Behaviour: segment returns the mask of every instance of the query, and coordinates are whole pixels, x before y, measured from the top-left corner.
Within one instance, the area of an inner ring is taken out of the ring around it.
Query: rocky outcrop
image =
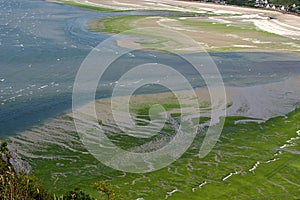
[[[2,155],[1,156],[4,161],[8,161],[12,166],[17,174],[22,174],[29,175],[31,173],[32,169],[28,162],[27,162],[21,158],[14,152],[11,152],[7,153],[2,153]]]

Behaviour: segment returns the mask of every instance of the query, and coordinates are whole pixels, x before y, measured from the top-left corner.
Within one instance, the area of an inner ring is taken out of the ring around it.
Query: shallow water
[[[64,5],[37,0],[0,0],[0,130],[0,137],[12,135],[38,124],[45,120],[65,112],[71,108],[71,95],[73,83],[78,69],[82,61],[94,46],[109,37],[108,35],[95,33],[86,30],[85,23],[91,18],[118,15],[151,14],[167,15],[162,12],[153,12],[101,13]],[[218,66],[227,86],[249,86],[281,81],[300,74],[300,56],[288,54],[266,53],[212,53],[211,55]],[[114,83],[121,66],[125,68],[130,65],[157,61],[179,69],[181,66],[177,59],[171,59],[173,55],[154,52],[135,52],[135,59],[125,55],[116,65],[118,70],[112,71],[114,76],[107,75],[107,83]],[[182,69],[187,77],[191,79],[194,87],[200,87],[205,84],[200,79],[194,79],[193,70]],[[111,88],[99,88],[97,98],[109,97]],[[161,89],[146,91],[140,93],[145,93],[161,91]],[[155,59],[152,54],[156,55]]]

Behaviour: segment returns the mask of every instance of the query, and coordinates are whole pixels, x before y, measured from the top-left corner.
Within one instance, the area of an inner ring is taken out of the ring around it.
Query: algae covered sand
[[[269,52],[292,52],[299,53],[300,42],[289,37],[276,34],[259,29],[255,25],[255,19],[248,19],[248,16],[238,15],[220,15],[214,16],[187,17],[165,16],[121,16],[97,19],[90,21],[88,27],[92,30],[101,32],[127,35],[126,39],[119,41],[119,45],[130,48],[144,47],[152,49],[163,48],[168,50],[179,51],[187,46],[184,42],[180,42],[182,34],[194,40],[199,44],[207,51],[221,52],[225,51],[229,52],[236,51],[258,52],[262,51]],[[174,31],[178,32],[177,37],[167,33]],[[153,31],[143,31],[140,29],[151,27]],[[155,27],[166,31],[161,31],[155,32]],[[160,33],[165,32],[165,34]]]
[[[235,121],[245,118],[227,118],[223,133],[218,143],[212,152],[204,159],[197,158],[198,146],[202,138],[200,132],[194,144],[184,156],[167,168],[147,174],[128,174],[112,170],[104,166],[87,153],[78,141],[75,134],[61,130],[59,136],[63,138],[58,142],[54,143],[53,139],[58,140],[57,127],[52,131],[50,139],[45,133],[45,129],[40,129],[33,130],[42,140],[35,140],[35,144],[27,140],[25,135],[15,139],[13,143],[30,148],[33,144],[35,148],[30,151],[37,157],[29,154],[27,158],[33,163],[35,173],[43,182],[46,186],[56,191],[60,191],[80,187],[87,191],[92,193],[92,183],[100,179],[108,179],[116,186],[125,199],[134,199],[141,197],[148,199],[163,199],[170,196],[170,199],[181,199],[187,196],[191,199],[216,199],[233,197],[240,199],[256,198],[261,199],[269,198],[278,199],[295,199],[299,193],[299,137],[296,132],[299,128],[299,109],[284,118],[278,117],[261,124],[253,123],[248,123],[236,125]],[[61,118],[58,123],[67,125],[71,121]]]
[[[186,35],[200,43],[206,51],[239,51],[292,52],[299,53],[299,43],[300,35],[299,16],[282,13],[277,11],[215,4],[197,2],[164,0],[160,2],[152,1],[125,0],[119,1],[101,1],[97,0],[87,1],[83,1],[79,0],[78,2],[91,6],[99,6],[123,10],[141,10],[178,12],[178,16],[163,16],[158,13],[157,16],[147,16],[147,14],[139,14],[145,16],[120,16],[116,17],[92,20],[89,25],[90,29],[101,32],[114,33],[119,33],[136,28],[153,27],[165,28],[167,30],[173,30]],[[130,34],[141,36],[148,36],[148,40],[144,41],[146,37],[132,38],[127,38],[128,42],[119,45],[130,47],[135,47],[137,44],[148,48],[157,47],[157,44],[165,43],[176,40],[181,37],[179,33],[177,39],[171,38],[166,41],[167,34],[161,34],[159,39],[155,33],[151,39],[151,34],[139,33],[134,29]],[[168,45],[168,48],[179,48],[176,46]],[[186,16],[189,13],[193,15]]]
[[[114,170],[103,165],[90,154],[82,144],[75,129],[72,115],[65,115],[57,118],[11,139],[12,143],[10,148],[14,149],[31,163],[35,173],[42,181],[44,185],[58,193],[79,187],[97,197],[97,193],[91,188],[94,182],[103,179],[108,180],[118,188],[118,192],[126,199],[135,199],[139,198],[150,199],[182,199],[186,197],[190,199],[217,199],[228,198],[247,199],[251,198],[264,199],[268,198],[277,199],[295,199],[299,194],[299,147],[300,111],[297,109],[285,116],[274,116],[274,110],[283,102],[273,95],[275,92],[269,94],[268,100],[274,104],[269,106],[269,114],[252,116],[251,105],[247,106],[236,98],[238,91],[233,88],[227,91],[228,97],[228,110],[232,109],[230,116],[226,117],[224,128],[222,134],[213,150],[205,158],[199,158],[199,149],[202,143],[210,118],[207,114],[211,110],[208,96],[206,91],[200,89],[198,94],[202,97],[199,101],[201,116],[191,116],[195,126],[202,127],[197,134],[193,143],[186,153],[179,159],[168,167],[150,173],[138,174],[127,173]],[[115,144],[125,149],[141,152],[156,149],[169,142],[175,134],[174,128],[168,121],[158,136],[150,138],[140,138],[124,135],[111,119],[111,112],[110,99],[104,99],[96,102],[96,107],[99,125],[104,127],[105,133]],[[131,97],[131,113],[137,125],[143,126],[149,123],[149,108],[156,104],[161,104],[173,120],[180,121],[179,104],[171,93],[163,93],[135,96]],[[280,84],[287,87],[289,83],[277,83],[269,86],[259,86],[258,92],[264,87],[267,92],[272,88],[279,88]],[[297,87],[293,87],[296,96],[288,97],[296,103],[298,94]],[[90,105],[86,105],[80,109],[83,113]],[[242,88],[246,95],[254,95],[253,91],[249,94],[251,90],[247,92]],[[263,115],[272,118],[262,119]],[[262,102],[260,110],[265,106]],[[297,79],[292,81],[297,85]],[[123,97],[117,97],[121,102]],[[285,110],[286,113],[293,108]],[[239,113],[244,108],[245,112]]]

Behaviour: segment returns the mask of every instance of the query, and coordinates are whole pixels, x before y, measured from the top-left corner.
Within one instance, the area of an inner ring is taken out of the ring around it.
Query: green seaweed
[[[80,187],[85,192],[98,196],[92,188],[92,183],[98,180],[107,179],[119,189],[124,199],[136,199],[142,197],[146,199],[164,199],[168,193],[176,189],[180,192],[174,192],[168,199],[229,199],[233,198],[240,199],[296,199],[300,193],[298,189],[300,162],[299,155],[292,151],[299,152],[300,146],[300,140],[295,140],[294,146],[279,149],[290,139],[297,136],[296,131],[300,129],[300,108],[283,117],[276,117],[260,124],[251,122],[237,125],[236,120],[257,120],[244,117],[226,117],[224,128],[218,142],[209,154],[203,158],[198,158],[199,150],[204,138],[207,127],[201,130],[188,150],[175,162],[169,166],[160,170],[145,174],[132,174],[128,173],[124,176],[123,172],[117,171],[103,165],[92,156],[81,152],[87,152],[80,142],[67,144],[79,152],[73,152],[51,143],[43,152],[37,149],[32,153],[40,155],[61,155],[60,159],[29,159],[39,179],[43,180],[44,185],[57,193],[67,191],[75,187]],[[171,139],[175,133],[171,126],[167,124],[158,136],[146,139],[131,137],[117,132],[108,134],[111,140],[121,147],[128,149],[144,144],[154,139],[158,139],[168,135]],[[136,109],[134,113],[145,114],[149,106],[145,105]],[[210,119],[202,117],[193,119],[194,123],[201,123]],[[255,171],[249,171],[259,160],[260,164]],[[225,177],[234,172],[239,172],[223,181]],[[173,104],[169,104],[168,108],[178,108]],[[181,117],[175,111],[173,117]],[[279,160],[266,163],[275,158]],[[70,131],[69,135],[77,135]]]

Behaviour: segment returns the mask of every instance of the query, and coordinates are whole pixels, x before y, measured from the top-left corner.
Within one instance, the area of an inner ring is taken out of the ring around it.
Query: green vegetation
[[[51,194],[48,189],[45,189],[36,177],[32,175],[17,174],[14,170],[12,165],[9,163],[9,159],[11,159],[9,155],[10,154],[7,148],[7,142],[2,142],[0,152],[6,154],[7,161],[0,158],[0,200],[17,200],[21,199],[28,200],[70,200],[74,199],[79,200],[96,200],[100,198],[94,198],[84,192],[78,188],[68,191],[61,195]],[[106,200],[118,200],[122,198],[117,194],[114,188],[111,184],[106,181],[100,181],[94,183],[94,188],[101,193],[100,199]]]
[[[8,148],[7,147],[8,143],[6,142],[2,142],[0,146],[0,153],[7,153],[8,152]]]
[[[298,4],[299,5],[300,4],[300,0],[269,0],[269,3],[278,4],[285,5],[289,5]]]
[[[226,2],[229,4],[243,6],[253,6],[255,4],[255,0],[250,1],[248,0],[227,0]],[[287,5],[293,5],[294,3],[299,5],[300,3],[300,1],[298,0],[269,0],[268,2],[272,4]]]
[[[286,143],[286,141],[297,136],[296,132],[300,127],[298,121],[300,118],[300,111],[299,109],[289,114],[287,119],[281,117],[277,117],[261,124],[250,122],[243,124],[236,124],[237,121],[246,119],[243,117],[227,117],[224,130],[219,142],[210,154],[202,159],[196,157],[202,140],[200,133],[196,139],[194,144],[184,156],[167,168],[147,174],[141,175],[129,175],[124,178],[117,178],[112,182],[121,188],[125,196],[129,199],[140,197],[152,199],[163,199],[167,193],[173,191],[177,188],[179,192],[174,192],[170,199],[229,199],[233,198],[240,199],[264,199],[268,198],[277,199],[293,199],[299,196],[298,186],[292,183],[299,184],[300,177],[298,172],[300,164],[299,155],[291,153],[278,148]],[[299,149],[300,140],[296,140],[295,145],[287,148],[289,149]],[[257,162],[261,163],[256,170],[250,171]],[[227,178],[229,179],[223,179],[231,173],[238,173]],[[198,187],[205,182],[205,185]],[[284,187],[283,191],[280,186]]]
[[[12,167],[8,162],[9,161],[5,161],[0,158],[0,199],[5,200],[23,199],[30,200],[37,200],[50,199],[51,197],[47,190],[43,187],[36,181],[34,177],[15,173]],[[1,146],[5,146],[5,143],[2,143]],[[6,150],[4,151],[8,153]]]
[[[135,21],[141,20],[148,16],[120,16],[116,17],[112,17],[97,19],[91,21],[88,26],[91,30],[101,32],[110,33],[114,33],[116,34],[136,28],[133,24],[134,20]]]
[[[74,200],[72,199],[81,200],[96,200],[93,198],[89,196],[91,195],[86,194],[78,188],[75,188],[75,190],[70,191],[65,194],[62,196],[58,198],[54,198],[54,200]]]
[[[300,14],[300,0],[269,0],[268,3],[270,4],[281,5],[288,6],[290,7],[289,12],[294,12]],[[252,7],[254,6],[256,1],[254,0],[226,0],[227,4],[242,6],[248,6]],[[297,6],[296,8],[292,7],[293,4],[296,4]]]
[[[113,186],[109,183],[106,181],[100,181],[95,183],[94,184],[94,188],[98,190],[101,194],[103,194],[107,196],[107,200],[113,200],[120,199],[120,197],[118,197]]]

